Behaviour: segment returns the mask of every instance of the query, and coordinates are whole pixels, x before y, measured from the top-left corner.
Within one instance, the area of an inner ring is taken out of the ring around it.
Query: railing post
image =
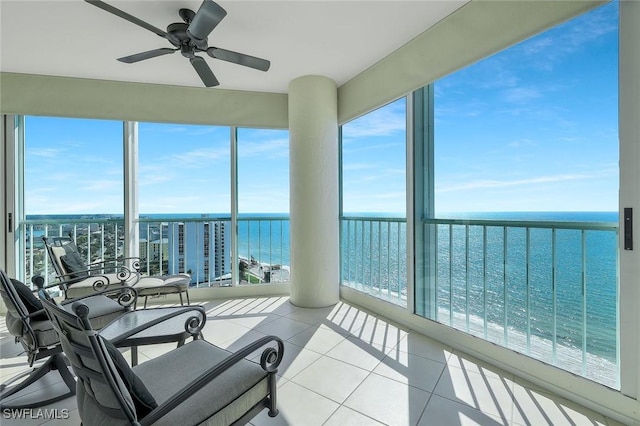
[[[552,306],[552,353],[552,357],[554,365],[557,361],[557,286],[556,259],[557,253],[556,249],[557,239],[557,235],[556,228],[552,228]]]

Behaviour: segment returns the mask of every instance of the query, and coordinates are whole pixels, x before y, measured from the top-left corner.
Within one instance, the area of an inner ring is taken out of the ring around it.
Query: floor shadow
[[[490,426],[516,423],[526,425],[566,423],[571,424],[599,424],[589,410],[565,403],[559,398],[516,384],[513,376],[450,348],[430,338],[385,319],[371,312],[342,301],[330,308],[308,309],[291,305],[288,297],[255,297],[248,298],[211,300],[200,303],[207,312],[207,332],[214,336],[222,331],[216,329],[216,321],[229,321],[235,324],[224,344],[228,350],[234,351],[273,329],[286,333],[284,358],[279,373],[285,383],[324,357],[350,364],[367,371],[362,380],[342,401],[332,403],[324,414],[309,413],[310,425],[314,414],[326,420],[343,413],[362,415],[363,418],[388,424],[425,425],[450,425],[477,424]],[[0,324],[0,358],[6,360],[20,355],[22,348],[14,343],[1,319]],[[255,424],[295,424],[284,408],[276,419],[258,417]],[[318,340],[334,346],[323,349],[315,346]],[[10,364],[3,364],[2,369],[21,366],[12,360]],[[157,304],[152,307],[171,306],[176,304]],[[349,354],[356,354],[352,360],[348,358]],[[252,359],[260,357],[259,350]],[[75,407],[74,401],[67,405]]]

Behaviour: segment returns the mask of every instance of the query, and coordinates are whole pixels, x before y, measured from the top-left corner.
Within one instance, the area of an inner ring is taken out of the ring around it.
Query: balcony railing
[[[65,236],[71,234],[76,242],[85,259],[91,262],[101,259],[106,259],[121,256],[123,252],[124,223],[122,219],[86,219],[45,219],[29,220],[21,222],[19,244],[21,256],[19,261],[22,268],[20,272],[25,282],[30,282],[32,276],[40,274],[46,277],[52,282],[55,276],[55,272],[47,254],[42,237]]]
[[[341,280],[343,285],[365,292],[377,297],[405,307],[407,303],[406,244],[406,219],[395,218],[349,217],[342,219],[341,244]]]
[[[433,295],[430,300],[416,300],[416,313],[613,387],[619,384],[618,301],[618,224],[586,222],[533,222],[431,219],[423,221],[427,258],[431,263],[425,261],[426,279],[415,284],[428,289],[417,294]],[[230,217],[204,218],[140,218],[140,250],[143,272],[151,274],[162,273],[191,272],[194,286],[231,285],[231,267],[237,267],[243,284],[289,281],[289,221],[287,217],[247,217],[238,219],[238,265],[232,265]],[[349,217],[341,220],[341,268],[342,284],[405,307],[407,303],[406,220],[393,218]],[[35,274],[53,275],[41,237],[72,233],[87,260],[109,258],[123,253],[123,219],[25,220],[21,225],[22,266],[26,280]]]
[[[435,286],[436,308],[432,319],[613,387],[619,387],[617,296],[618,292],[618,229],[615,223],[542,222],[489,221],[485,220],[433,220],[424,220],[425,234],[436,242],[430,281],[425,284]]]
[[[618,226],[614,223],[578,222],[533,222],[429,219],[423,221],[425,240],[424,279],[416,282],[416,313],[450,326],[615,388],[619,387],[618,311]],[[342,219],[341,250],[342,284],[382,299],[406,306],[406,220],[374,217],[349,217]]]
[[[238,218],[238,265],[232,265],[232,231],[230,217],[175,218],[165,217],[139,218],[139,251],[142,273],[150,275],[186,272],[191,273],[193,286],[203,287],[212,285],[221,286],[232,285],[231,267],[239,268],[240,283],[251,284],[289,281],[289,218],[284,216],[272,217],[255,217]],[[122,219],[87,218],[71,219],[31,219],[22,222],[20,240],[22,257],[21,261],[23,278],[28,282],[34,274],[43,274],[53,281],[55,272],[49,262],[42,238],[72,234],[83,257],[91,262],[96,260],[122,256],[124,252],[124,223]]]

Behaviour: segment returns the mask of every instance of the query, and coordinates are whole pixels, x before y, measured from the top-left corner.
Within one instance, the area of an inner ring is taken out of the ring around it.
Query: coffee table
[[[101,329],[98,333],[117,347],[131,347],[131,365],[137,365],[138,359],[137,346],[176,342],[180,347],[184,344],[187,338],[191,337],[195,340],[202,337],[201,331],[206,321],[206,313],[203,307],[198,306],[174,307],[144,309],[131,311],[119,317]]]

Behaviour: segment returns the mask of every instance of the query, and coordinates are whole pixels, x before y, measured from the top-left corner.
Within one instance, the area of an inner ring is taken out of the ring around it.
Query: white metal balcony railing
[[[405,307],[407,303],[406,230],[406,218],[343,217],[341,235],[341,279],[343,285],[368,293],[374,296]]]
[[[423,221],[425,234],[433,243],[425,242],[425,247],[431,246],[435,251],[427,255],[433,260],[431,265],[425,265],[427,277],[415,286],[434,287],[422,294],[434,294],[434,301],[416,299],[416,313],[450,326],[615,388],[619,387],[618,307],[618,226],[614,223],[576,222],[533,222],[429,219]],[[404,219],[351,217],[342,219],[342,284],[406,307],[406,247]],[[430,314],[425,306],[433,304]]]
[[[619,387],[618,308],[618,226],[613,223],[579,222],[552,222],[431,219],[423,221],[425,234],[430,241],[432,265],[426,265],[427,278],[416,286],[432,286],[433,301],[416,301],[416,313],[615,388]],[[140,218],[140,250],[143,272],[151,274],[190,271],[194,286],[231,285],[231,267],[238,267],[242,284],[289,281],[289,221],[287,217],[247,217],[238,219],[238,265],[232,265],[230,245],[230,217],[212,218]],[[342,284],[405,307],[407,303],[406,220],[396,218],[348,217],[341,220],[341,270]],[[60,220],[28,220],[21,224],[24,274],[28,281],[33,274],[53,274],[40,237],[72,234],[86,258],[93,260],[121,255],[123,247],[123,219]],[[423,306],[434,305],[428,312]]]
[[[139,218],[139,250],[141,261],[141,273],[150,275],[189,272],[192,276],[192,286],[203,287],[214,285],[231,286],[231,222],[229,217],[205,218],[156,218]],[[124,247],[124,223],[121,218],[111,219],[37,219],[22,221],[21,226],[22,277],[28,282],[34,274],[42,274],[54,280],[54,272],[45,250],[42,236],[48,237],[72,234],[84,258],[92,262],[97,260],[122,256]],[[238,219],[238,269],[241,283],[289,282],[289,221],[287,217],[274,217],[244,217]]]

